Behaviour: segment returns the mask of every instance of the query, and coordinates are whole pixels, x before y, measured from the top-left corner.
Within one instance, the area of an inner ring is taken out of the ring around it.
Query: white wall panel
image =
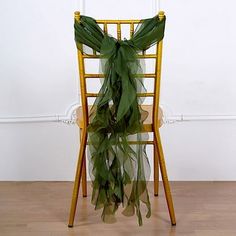
[[[0,123],[4,121],[0,126],[0,180],[72,180],[74,176],[79,141],[77,128],[73,125],[68,125],[48,121],[65,120],[70,118],[72,112],[71,105],[78,103],[78,84],[76,51],[73,30],[73,11],[82,9],[79,0],[40,0],[0,0]],[[168,119],[192,120],[192,122],[186,122],[164,125],[161,129],[163,143],[170,180],[236,180],[235,164],[235,147],[236,131],[235,127],[236,107],[235,79],[236,71],[236,33],[234,25],[236,21],[235,9],[236,2],[232,0],[224,2],[217,0],[200,1],[188,0],[179,0],[173,1],[161,0],[161,8],[166,11],[167,21],[163,55],[163,63],[161,93],[161,102]],[[131,0],[127,1],[103,0],[87,0],[83,6],[85,14],[98,18],[141,18],[154,16],[154,0]],[[152,166],[152,151],[148,146],[148,152]],[[45,123],[27,123],[27,121],[45,121]],[[9,124],[5,121],[12,122],[24,121],[25,123]],[[90,69],[96,69],[91,64]]]
[[[59,0],[42,1],[30,0],[10,0],[8,1],[0,1],[0,102],[0,117],[36,115],[64,114],[70,104],[78,101],[76,52],[75,49],[73,27],[73,12],[75,9],[75,2],[72,0],[67,1]]]

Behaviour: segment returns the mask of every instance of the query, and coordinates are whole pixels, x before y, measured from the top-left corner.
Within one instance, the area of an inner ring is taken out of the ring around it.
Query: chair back
[[[155,45],[155,52],[148,53],[148,50],[141,53],[138,57],[146,60],[151,59],[155,59],[155,68],[153,73],[144,73],[141,77],[152,79],[154,79],[154,84],[153,82],[154,87],[152,92],[148,92],[138,93],[137,96],[142,97],[153,97],[153,110],[152,112],[153,116],[152,118],[154,129],[159,127],[158,121],[157,117],[158,117],[159,108],[160,86],[161,72],[162,50],[162,46],[163,42],[161,41]],[[87,92],[87,79],[94,79],[103,78],[104,76],[103,74],[87,73],[85,69],[85,60],[95,59],[99,59],[101,55],[98,55],[95,50],[90,54],[85,54],[78,50],[77,51],[78,61],[80,78],[81,100],[82,106],[84,127],[87,127],[89,120],[88,98],[95,97],[99,96],[99,93],[93,93]],[[97,23],[103,27],[104,32],[109,33],[109,26],[111,25],[116,26],[116,39],[121,40],[122,31],[123,25],[129,26],[130,38],[134,32],[135,26],[142,22],[141,20],[96,20]],[[80,12],[75,12],[74,18],[79,21],[80,17]],[[164,12],[160,11],[158,14],[159,18],[162,19],[164,18]]]

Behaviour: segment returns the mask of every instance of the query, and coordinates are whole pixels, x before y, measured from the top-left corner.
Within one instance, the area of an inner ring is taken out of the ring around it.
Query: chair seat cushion
[[[148,115],[143,124],[143,127],[144,131],[151,132],[153,131],[152,113],[152,105],[141,105],[141,107],[143,110],[148,112]],[[79,106],[76,111],[76,115],[77,117],[76,122],[80,129],[84,128],[83,117],[83,115],[82,106]],[[163,112],[161,108],[159,106],[158,117],[158,121],[159,127],[161,127],[163,123]],[[88,106],[89,112],[92,106]]]

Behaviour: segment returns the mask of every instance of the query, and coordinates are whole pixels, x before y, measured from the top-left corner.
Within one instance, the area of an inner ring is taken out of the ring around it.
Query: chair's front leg
[[[86,146],[87,138],[87,131],[86,129],[82,129],[82,136],[80,146],[78,161],[77,166],[75,179],[73,192],[71,204],[70,214],[68,227],[73,227],[74,220],[76,209],[78,197],[80,185],[81,178],[82,172],[82,168],[84,156]]]
[[[162,147],[161,140],[160,136],[159,129],[155,129],[154,133],[155,139],[156,144],[157,142],[157,148],[158,152],[159,162],[161,172],[163,183],[165,194],[166,199],[168,207],[169,213],[171,220],[172,225],[176,225],[176,222],[174,209],[173,202],[170,189],[167,173],[164,157],[164,155]]]

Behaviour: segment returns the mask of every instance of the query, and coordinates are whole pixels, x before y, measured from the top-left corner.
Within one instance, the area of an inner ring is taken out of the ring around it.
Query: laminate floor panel
[[[179,181],[170,182],[176,216],[177,226],[171,226],[170,220],[165,199],[162,183],[160,183],[159,197],[154,197],[153,190],[153,181],[148,184],[152,209],[152,215],[148,220],[145,216],[146,209],[143,205],[142,211],[143,219],[143,226],[139,227],[136,216],[126,217],[121,214],[122,208],[117,213],[117,222],[113,224],[107,224],[102,222],[101,217],[101,210],[95,211],[94,206],[90,203],[91,199],[91,183],[88,181],[88,197],[83,199],[81,192],[79,197],[74,227],[67,228],[73,186],[73,182],[0,182],[0,236],[84,236],[89,235],[116,236],[121,235],[134,236],[132,235],[158,236],[236,236],[236,182],[220,182],[200,181],[202,182],[190,181],[185,182]]]

